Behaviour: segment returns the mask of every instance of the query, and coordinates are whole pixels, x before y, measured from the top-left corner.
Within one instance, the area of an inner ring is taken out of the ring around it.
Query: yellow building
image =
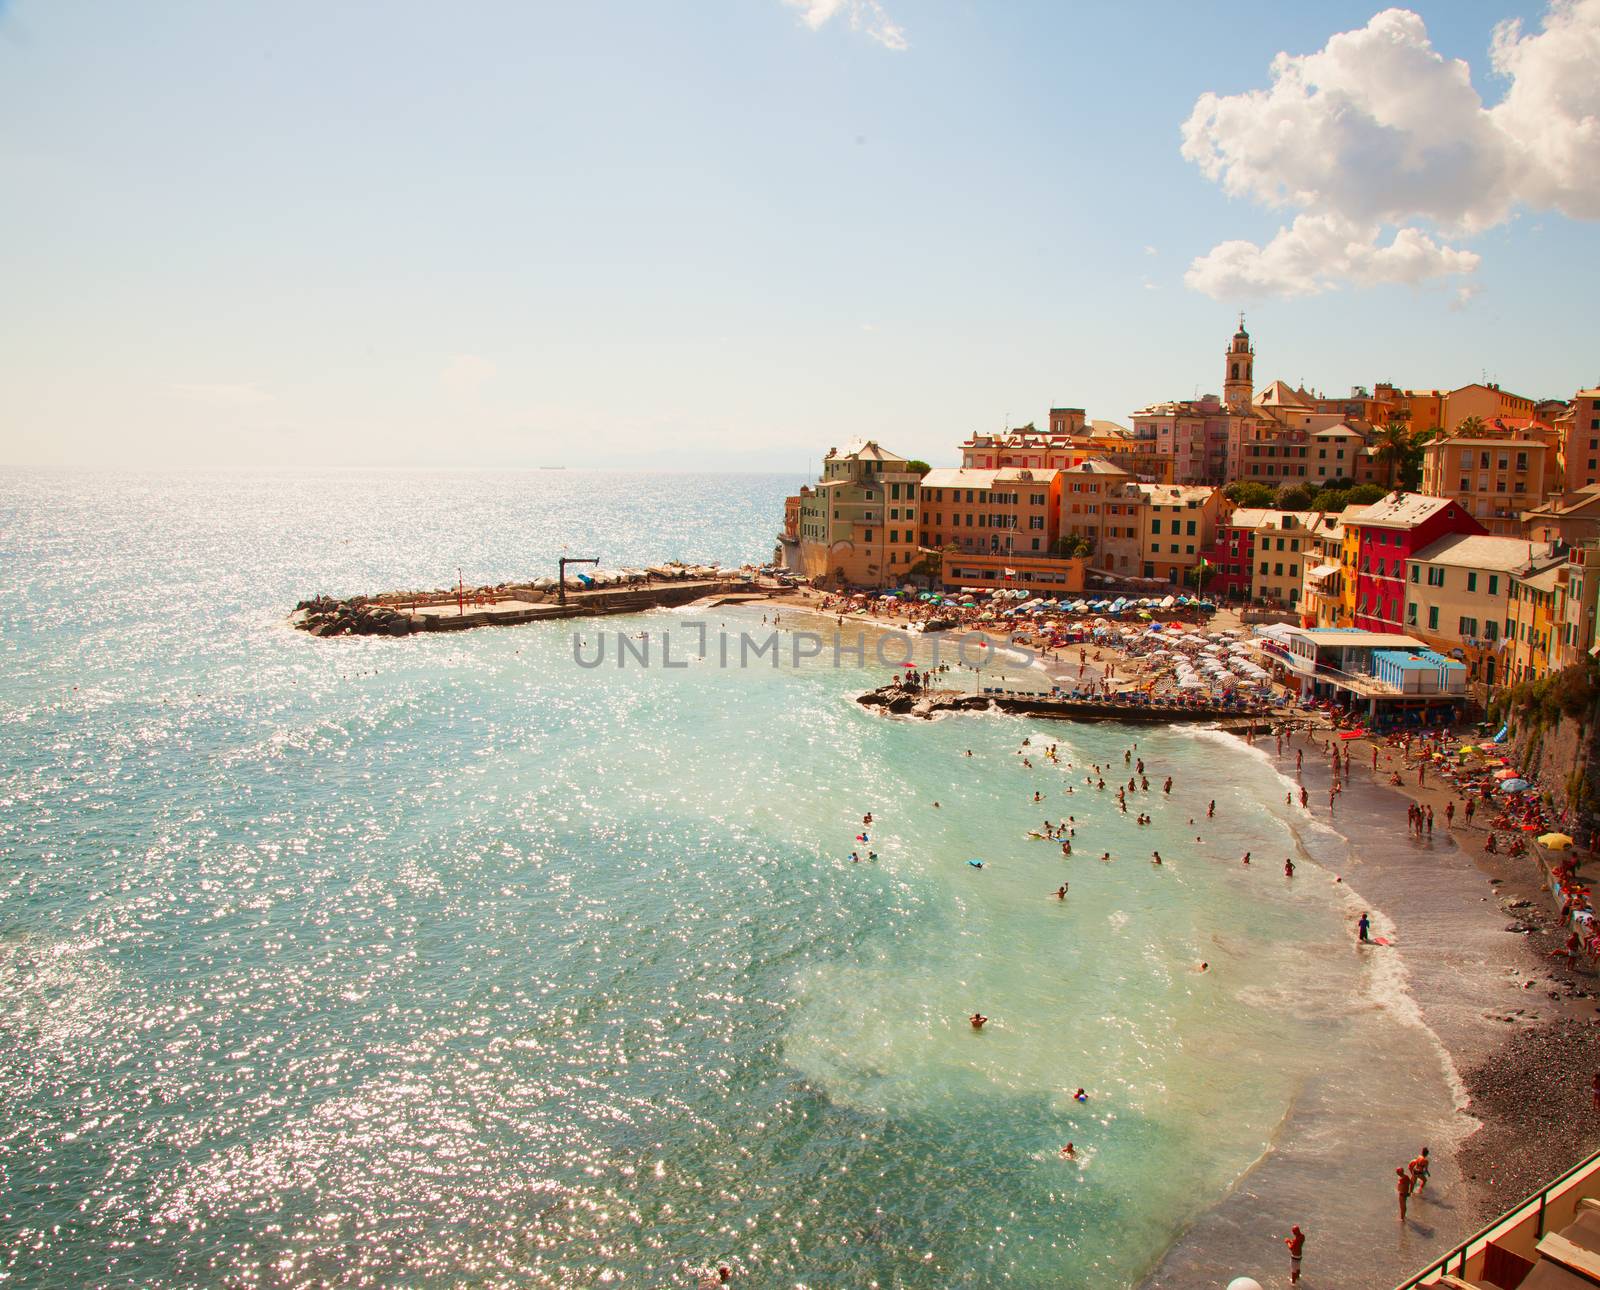
[[[1133,484],[1126,486],[1143,496],[1142,525],[1141,577],[1162,579],[1175,584],[1192,581],[1191,572],[1198,564],[1203,550],[1214,542],[1222,500],[1220,490],[1208,486]]]
[[[1341,536],[1340,555],[1340,595],[1337,626],[1348,627],[1355,625],[1360,564],[1360,543],[1361,535],[1358,523],[1368,508],[1360,505],[1346,506],[1340,517]]]
[[[1251,602],[1259,606],[1297,610],[1304,590],[1304,571],[1320,553],[1320,547],[1313,539],[1311,528],[1315,513],[1255,508],[1237,508],[1226,521],[1231,528],[1251,531],[1253,538],[1248,596]]]
[[[1303,588],[1300,604],[1302,625],[1308,627],[1333,627],[1339,624],[1343,592],[1343,552],[1344,532],[1339,513],[1312,512],[1308,524],[1309,553],[1304,563]]]
[[[1513,575],[1508,604],[1506,669],[1508,682],[1516,683],[1541,677],[1548,674],[1552,631],[1555,620],[1558,587],[1562,580],[1563,557],[1546,557],[1535,560],[1523,573]]]
[[[813,491],[799,498],[798,531],[800,571],[818,586],[875,588],[903,585],[918,557],[918,473],[910,470],[908,460],[883,449],[873,440],[851,445],[843,453],[831,448],[824,460],[822,477]]]
[[[1470,681],[1488,688],[1504,682],[1506,670],[1506,629],[1513,579],[1530,567],[1529,543],[1506,536],[1454,534],[1442,538],[1415,553],[1407,562],[1405,629],[1439,651],[1457,657],[1467,664]]]

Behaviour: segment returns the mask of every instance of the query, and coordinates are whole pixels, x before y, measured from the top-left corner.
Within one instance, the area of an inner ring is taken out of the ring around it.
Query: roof
[[[1345,648],[1375,648],[1405,650],[1422,650],[1428,648],[1421,641],[1400,634],[1371,632],[1342,628],[1301,628],[1289,627],[1288,634],[1306,639],[1317,645],[1322,645]]]
[[[1525,514],[1543,516],[1564,516],[1593,507],[1600,499],[1600,483],[1584,486],[1573,493],[1547,502],[1538,507],[1532,508]]]
[[[1062,474],[1082,474],[1128,476],[1129,472],[1102,458],[1088,458],[1074,466],[1063,468]]]
[[[1539,591],[1553,592],[1559,584],[1561,567],[1565,563],[1564,559],[1559,559],[1542,570],[1518,576],[1518,581]]]
[[[828,457],[855,458],[888,462],[904,462],[908,459],[886,451],[874,440],[856,440],[846,444],[844,451],[830,450]]]
[[[1347,526],[1354,523],[1364,526],[1403,529],[1410,529],[1432,517],[1453,503],[1452,499],[1398,491],[1388,495],[1379,501],[1366,506],[1359,517],[1352,517],[1347,508],[1343,520]]]
[[[1237,508],[1226,523],[1231,527],[1256,529],[1293,527],[1310,531],[1313,512],[1300,512],[1266,508]],[[1291,526],[1284,523],[1287,516],[1295,516],[1295,524]]]
[[[1585,389],[1581,389],[1575,392],[1573,398],[1600,398],[1600,386]]]
[[[996,469],[974,468],[940,468],[929,471],[921,480],[920,489],[939,488],[967,488],[989,490],[997,483],[1020,483],[1047,484],[1056,471],[1008,467]]]
[[[1444,537],[1410,556],[1411,561],[1488,571],[1516,572],[1529,564],[1533,545],[1522,539],[1502,536],[1457,534]]]
[[[1254,400],[1258,404],[1269,407],[1276,406],[1291,406],[1314,410],[1314,405],[1304,396],[1294,390],[1281,380],[1275,380],[1262,391]]]
[[[1135,483],[1128,486],[1145,495],[1150,502],[1163,505],[1205,500],[1212,496],[1217,490],[1213,487],[1201,485],[1180,485],[1145,483]]]
[[[1129,428],[1115,422],[1104,420],[1091,420],[1088,424],[1095,435],[1112,435],[1122,437],[1129,437],[1132,433]]]

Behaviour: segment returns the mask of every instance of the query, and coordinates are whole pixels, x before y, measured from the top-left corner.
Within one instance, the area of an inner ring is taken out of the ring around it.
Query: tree
[[[1346,493],[1346,505],[1369,505],[1378,501],[1386,494],[1380,485],[1367,483],[1354,486]]]
[[[1310,485],[1305,483],[1286,483],[1280,487],[1276,496],[1276,504],[1279,509],[1299,511],[1311,509],[1314,498],[1314,491]]]
[[[1414,448],[1414,442],[1407,422],[1392,419],[1376,433],[1374,455],[1377,460],[1386,465],[1390,490],[1394,489],[1401,469],[1407,462]]]
[[[1457,436],[1474,437],[1484,434],[1486,427],[1484,420],[1479,416],[1473,415],[1465,418],[1456,426],[1455,432]]]
[[[932,470],[931,466],[926,462],[919,459],[912,459],[906,463],[906,470],[919,476],[924,476]]]
[[[1249,481],[1237,481],[1224,487],[1224,495],[1237,506],[1248,508],[1264,508],[1272,505],[1274,496],[1272,488],[1264,483]]]
[[[1059,537],[1054,545],[1054,551],[1057,555],[1070,558],[1090,558],[1094,552],[1094,542],[1090,536],[1078,534],[1070,534]]]
[[[1215,567],[1203,556],[1197,564],[1185,572],[1184,577],[1185,581],[1190,582],[1199,590],[1203,592],[1205,586],[1216,573]]]
[[[1313,503],[1315,509],[1322,512],[1342,512],[1350,503],[1350,492],[1347,488],[1338,490],[1324,490],[1317,495]]]

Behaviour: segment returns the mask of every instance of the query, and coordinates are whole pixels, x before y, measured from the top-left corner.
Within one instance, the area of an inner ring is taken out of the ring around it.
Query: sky
[[[65,0],[0,0],[0,464],[102,467],[584,467],[815,472],[826,449],[862,437],[940,465],[968,434],[1036,421],[1060,404],[1126,424],[1137,406],[1219,390],[1223,351],[1243,309],[1257,348],[1256,374],[1334,392],[1377,381],[1442,388],[1486,378],[1537,399],[1600,383],[1600,0],[1526,4],[1449,0],[1396,11],[1342,1],[1118,5],[985,0],[511,0],[111,5]]]

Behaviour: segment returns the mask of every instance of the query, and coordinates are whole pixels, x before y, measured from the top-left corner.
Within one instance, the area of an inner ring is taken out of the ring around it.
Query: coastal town
[[[1411,390],[1384,381],[1339,399],[1278,381],[1256,391],[1253,343],[1242,317],[1223,354],[1222,393],[1136,410],[1130,428],[1052,407],[1047,424],[967,437],[957,467],[929,466],[868,439],[827,451],[819,480],[788,497],[773,562],[801,586],[785,598],[839,618],[923,633],[978,631],[1035,651],[1049,691],[976,677],[969,692],[915,672],[860,697],[871,710],[914,717],[975,709],[1078,720],[1210,720],[1248,740],[1266,732],[1280,762],[1300,732],[1334,768],[1325,805],[1309,804],[1298,752],[1299,806],[1336,818],[1340,779],[1357,767],[1406,798],[1407,835],[1431,846],[1435,823],[1468,854],[1547,972],[1551,999],[1589,1000],[1600,947],[1588,871],[1600,827],[1592,774],[1600,644],[1600,386],[1578,387],[1569,398],[1526,398],[1489,383]],[[1479,1180],[1485,1226],[1404,1283],[1456,1287],[1597,1284],[1600,1162],[1564,1107],[1600,1059],[1591,1016],[1572,1013],[1466,1073],[1467,1090],[1485,1125],[1461,1157]],[[1401,1222],[1419,1163],[1398,1170]]]
[[[788,498],[774,556],[779,568],[833,593],[918,588],[950,593],[1015,589],[1052,599],[1193,596],[1240,608],[1247,620],[1366,634],[1377,647],[1389,635],[1459,664],[1466,689],[1484,703],[1505,687],[1566,669],[1595,648],[1600,604],[1600,386],[1579,387],[1569,398],[1530,398],[1484,382],[1447,389],[1410,389],[1382,381],[1339,398],[1276,380],[1257,390],[1254,344],[1242,318],[1222,354],[1221,395],[1154,403],[1131,414],[1132,427],[1088,418],[1083,408],[1052,407],[1045,430],[1031,424],[996,434],[974,433],[959,445],[960,466],[931,467],[870,440],[827,451],[819,480]]]

